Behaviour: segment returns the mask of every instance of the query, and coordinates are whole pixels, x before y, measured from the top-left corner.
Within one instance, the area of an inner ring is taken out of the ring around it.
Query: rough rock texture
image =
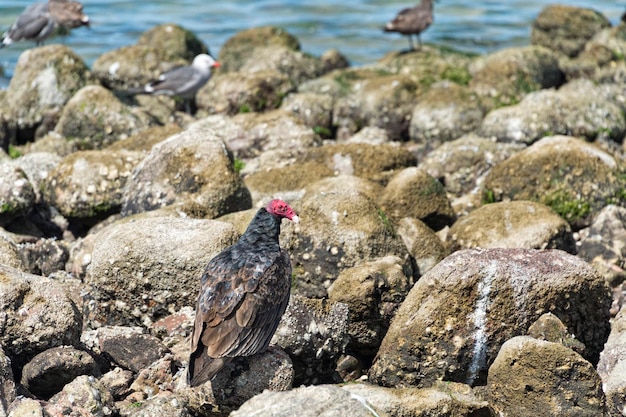
[[[313,300],[295,295],[291,297],[286,311],[271,342],[281,347],[292,357],[294,374],[293,385],[329,383],[342,381],[336,370],[338,360],[344,352],[349,340],[348,330],[349,310],[346,304],[339,302],[329,302],[325,300]]]
[[[49,174],[42,182],[42,192],[45,200],[67,218],[94,218],[103,217],[120,211],[122,204],[122,194],[123,188],[134,167],[142,160],[143,156],[140,152],[118,151],[79,151],[65,157]]]
[[[334,417],[338,416],[369,417],[376,415],[370,405],[364,400],[337,386],[331,385],[318,385],[298,388],[285,392],[265,392],[244,403],[239,409],[231,413],[230,417],[243,417],[253,415],[260,417],[291,417],[295,416],[304,417]]]
[[[41,188],[42,184],[49,174],[58,164],[61,160],[61,156],[55,153],[49,152],[30,152],[14,160],[14,164],[23,170],[31,184],[35,193],[37,202],[41,202]]]
[[[13,268],[20,269],[24,267],[20,257],[19,247],[14,240],[10,234],[6,232],[2,229],[0,229],[0,264]]]
[[[116,223],[97,234],[91,255],[91,261],[85,281],[88,288],[87,298],[91,300],[90,319],[103,324],[139,323],[163,316],[174,306],[195,305],[201,275],[208,261],[223,249],[236,241],[238,234],[231,225],[211,220],[200,220],[181,218],[149,217]]]
[[[397,232],[401,237],[407,248],[411,257],[413,264],[413,274],[416,279],[434,267],[439,262],[444,259],[448,252],[444,244],[434,231],[421,221],[414,218],[404,217],[397,222]]]
[[[623,374],[624,364],[626,364],[626,310],[621,310],[613,320],[611,331],[597,366],[597,370],[605,386],[605,391],[612,408],[622,411],[626,403],[623,393],[626,392],[626,385],[624,382]]]
[[[65,385],[81,375],[93,375],[97,373],[97,366],[92,356],[84,350],[79,350],[70,346],[63,346],[50,349],[40,353],[36,356],[24,366],[21,380],[21,384],[31,393],[40,398],[47,399],[62,390]]]
[[[78,343],[82,326],[82,316],[77,306],[68,296],[64,288],[58,283],[51,279],[24,273],[4,265],[0,264],[0,326],[3,330],[0,334],[0,344],[4,347],[5,351],[16,363],[21,364],[38,353],[50,348],[63,345],[74,345]]]
[[[44,135],[53,126],[62,108],[78,90],[92,81],[92,76],[83,60],[65,45],[56,44],[37,48],[28,49],[21,54],[16,66],[7,91],[0,101],[0,109],[8,121],[8,135],[13,143],[22,143],[34,140],[37,128],[43,124],[39,137]]]
[[[154,146],[148,156],[139,163],[125,184],[122,211],[123,216],[156,209],[168,205],[176,204],[176,210],[194,217],[214,218],[226,213],[251,208],[250,194],[240,177],[235,170],[232,156],[222,141],[213,131],[204,129],[202,125],[194,125],[185,131],[170,137]]]
[[[479,130],[480,135],[486,137],[496,137],[498,141],[531,144],[546,136],[561,134],[562,135],[578,136],[589,140],[602,139],[610,139],[620,142],[626,132],[626,121],[624,117],[623,93],[610,86],[598,86],[588,80],[581,79],[570,82],[558,90],[542,90],[528,94],[519,104],[494,110],[486,115]]]
[[[409,132],[410,139],[418,143],[425,143],[434,148],[444,142],[456,139],[467,133],[474,131],[479,127],[486,112],[479,96],[473,91],[465,87],[449,82],[436,84],[427,92],[421,96],[412,111]]]
[[[577,55],[594,35],[602,29],[611,25],[607,18],[597,11],[589,8],[583,8],[565,5],[555,4],[544,8],[533,23],[531,37],[532,44],[544,46],[554,51],[571,57]]]
[[[328,291],[329,301],[333,303],[340,302],[348,305],[350,320],[348,330],[350,337],[350,342],[347,347],[348,351],[365,360],[371,360],[375,355],[393,317],[409,291],[413,284],[413,273],[410,263],[395,256],[388,256],[377,260],[363,263],[354,267],[342,270]]]
[[[469,84],[472,89],[477,92],[487,106],[492,108],[516,103],[530,92],[560,86],[564,81],[564,77],[559,67],[557,55],[548,49],[538,46],[529,46],[504,49],[479,58],[470,64],[470,70],[472,74],[472,79]]]
[[[456,216],[451,206],[442,184],[423,170],[416,167],[410,167],[399,171],[391,178],[379,200],[381,208],[388,217],[395,222],[404,217],[412,217],[420,220],[436,231],[452,224]]]
[[[5,417],[7,414],[7,408],[16,398],[16,387],[11,366],[11,360],[5,353],[0,345],[0,416]]]
[[[558,343],[579,353],[584,353],[585,346],[572,335],[564,324],[560,320],[558,317],[551,313],[545,313],[538,318],[536,322],[531,325],[528,330],[528,335],[536,339],[551,342]]]
[[[0,163],[0,225],[4,225],[14,219],[29,212],[35,204],[36,195],[32,185],[25,173],[21,168],[10,163]]]
[[[333,100],[332,96],[327,94],[309,93],[293,93],[286,96],[281,105],[281,109],[291,112],[299,118],[306,125],[316,131],[319,135],[324,137],[331,136]]]
[[[60,414],[62,410],[73,409],[82,409],[92,416],[104,416],[111,415],[115,409],[113,399],[110,393],[103,384],[95,378],[90,376],[83,375],[78,377],[64,387],[62,391],[50,398],[50,404],[59,406],[56,412]]]
[[[93,85],[82,88],[71,98],[63,109],[55,131],[70,140],[77,141],[82,149],[99,149],[116,141],[137,133],[151,124],[151,118],[147,115],[136,111],[123,103],[113,95],[113,93],[103,87]]]
[[[162,24],[143,33],[135,45],[128,46],[102,54],[93,64],[93,73],[103,85],[109,88],[124,90],[133,87],[138,87],[153,79],[157,78],[160,74],[177,66],[188,65],[197,54],[207,53],[208,49],[202,43],[193,33],[177,25],[171,24]]]
[[[489,204],[485,205],[473,211],[468,215],[457,220],[452,226],[448,234],[448,247],[452,252],[463,248],[496,248],[559,249],[575,254],[576,250],[574,239],[568,223],[547,206],[529,201],[511,201]]]
[[[408,257],[407,249],[388,218],[376,205],[364,187],[359,182],[351,181],[351,176],[340,176],[322,180],[308,186],[302,199],[298,213],[307,226],[300,229],[295,237],[285,237],[282,242],[292,255],[292,264],[298,278],[295,286],[292,290],[296,293],[311,297],[325,297],[327,289],[340,271],[366,261],[373,260],[388,255],[395,255],[403,259]]]
[[[539,415],[550,416],[601,416],[604,411],[604,403],[601,380],[591,364],[578,354],[561,344],[539,340],[526,336],[517,336],[504,343],[489,370],[487,389],[490,405],[502,416],[530,417]]]
[[[506,199],[536,201],[547,205],[572,225],[585,225],[589,220],[589,216],[595,213],[610,202],[623,201],[626,178],[619,175],[619,167],[615,159],[600,149],[579,139],[565,136],[550,136],[543,139],[494,167],[485,179],[484,188],[489,199],[499,201]]]
[[[383,341],[369,375],[372,382],[385,386],[430,386],[438,379],[484,385],[487,370],[505,341],[516,335],[523,335],[542,313],[551,312],[565,324],[585,346],[584,357],[596,364],[609,331],[609,317],[610,295],[602,279],[592,267],[582,260],[558,250],[491,249],[487,250],[463,250],[450,255],[426,274],[415,284],[397,313]]]

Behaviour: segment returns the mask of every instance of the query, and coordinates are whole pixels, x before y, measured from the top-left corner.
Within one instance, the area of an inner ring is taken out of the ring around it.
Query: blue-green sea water
[[[382,33],[381,27],[401,9],[418,2],[405,0],[318,0],[311,2],[288,0],[224,0],[220,1],[192,0],[171,1],[163,0],[83,0],[84,10],[91,18],[91,29],[81,28],[75,30],[67,37],[54,39],[47,42],[62,42],[70,47],[90,65],[104,52],[135,43],[142,32],[162,23],[176,23],[194,32],[216,56],[225,41],[239,31],[256,26],[273,25],[282,27],[299,39],[304,52],[319,55],[331,48],[336,48],[348,58],[353,66],[357,66],[375,62],[388,52],[407,48],[408,42],[402,35]],[[508,0],[438,0],[435,4],[435,23],[421,36],[424,42],[444,45],[466,52],[487,53],[507,47],[529,45],[531,23],[545,6],[555,2],[536,0],[524,1]],[[566,4],[595,9],[606,16],[613,24],[617,24],[621,15],[626,9],[626,3],[613,0],[567,0]],[[21,42],[0,50],[0,65],[5,73],[0,77],[0,89],[7,86],[20,53],[33,46],[33,42]],[[0,28],[3,32],[32,0],[0,0]]]

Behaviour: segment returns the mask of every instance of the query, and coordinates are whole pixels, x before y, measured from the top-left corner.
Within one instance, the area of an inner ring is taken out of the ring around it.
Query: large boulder
[[[585,346],[583,356],[593,364],[597,363],[610,329],[609,320],[610,295],[604,281],[590,265],[574,256],[558,250],[494,249],[457,251],[445,259],[418,280],[399,309],[384,339],[369,373],[370,381],[385,386],[409,386],[428,387],[440,379],[471,384],[485,384],[488,367],[493,363],[503,343],[512,337],[526,334],[528,329],[543,313],[551,312],[560,319]]]

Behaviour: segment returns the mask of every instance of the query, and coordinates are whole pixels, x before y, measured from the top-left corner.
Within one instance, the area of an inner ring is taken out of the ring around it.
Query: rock
[[[36,129],[45,121],[53,126],[59,116],[59,112],[76,92],[87,84],[92,82],[92,76],[83,60],[65,45],[57,44],[36,48],[27,49],[20,56],[6,94],[0,101],[0,113],[4,114],[8,123],[10,143],[23,143],[34,140]],[[40,136],[44,135],[50,129],[46,129]]]
[[[585,415],[594,416],[604,415],[604,398],[601,381],[591,364],[578,354],[559,343],[548,342],[525,336],[517,336],[504,343],[489,370],[487,390],[489,403],[500,415],[514,415],[520,417],[542,415],[577,416]]]
[[[490,108],[499,107],[516,103],[529,93],[542,89],[558,87],[564,82],[564,77],[560,68],[557,55],[548,49],[540,46],[528,46],[509,48],[480,57],[469,66],[472,74],[472,78],[469,85],[472,90],[476,91],[484,104]]]
[[[302,121],[307,126],[313,129],[315,133],[323,137],[332,137],[332,111],[334,102],[333,97],[327,94],[311,93],[291,93],[285,97],[281,104],[281,109],[292,113]]]
[[[10,234],[4,231],[4,229],[0,228],[0,264],[13,268],[21,270],[24,266],[21,259],[21,254],[18,246]]]
[[[475,130],[479,127],[486,112],[479,96],[474,92],[466,87],[449,82],[444,82],[434,85],[431,89],[419,97],[419,101],[413,108],[410,121],[409,136],[412,141],[425,144],[432,149],[436,148],[443,142],[451,141]]]
[[[85,296],[90,302],[90,319],[101,324],[147,323],[171,313],[170,309],[178,309],[183,306],[195,305],[201,275],[208,262],[224,248],[234,243],[239,236],[231,225],[213,220],[199,220],[183,218],[150,217],[118,222],[99,232],[95,239],[90,263],[85,280]]]
[[[498,143],[489,139],[470,134],[445,143],[427,154],[420,162],[419,167],[438,180],[443,184],[447,193],[457,198],[471,192],[480,185],[491,168],[498,163],[505,160],[515,153],[524,148],[521,144]]]
[[[197,128],[214,130],[233,153],[235,161],[239,160],[241,174],[246,175],[263,170],[286,166],[305,153],[310,148],[321,144],[320,137],[293,115],[283,110],[274,110],[259,114],[253,113],[239,114],[231,118],[221,115],[210,116],[194,124]]]
[[[588,229],[581,233],[581,239],[578,248],[578,255],[592,264],[600,272],[611,287],[615,287],[623,283],[626,278],[626,273],[624,269],[626,265],[626,208],[613,205],[607,205],[597,215]]]
[[[531,144],[545,137],[559,134],[582,137],[589,140],[606,139],[621,141],[626,132],[626,122],[623,116],[623,105],[610,87],[594,85],[590,80],[573,80],[558,90],[542,90],[528,94],[519,104],[494,110],[486,115],[478,132],[482,137],[495,137],[498,141]]]
[[[363,180],[348,176],[339,176],[322,180],[308,186],[297,211],[306,227],[299,228],[295,237],[283,236],[281,242],[289,251],[292,257],[292,264],[298,278],[293,291],[298,294],[310,297],[319,298],[326,296],[327,289],[336,278],[340,271],[364,262],[390,255],[396,255],[403,259],[408,257],[407,249],[395,230],[390,220],[371,198]]]
[[[188,410],[187,404],[184,399],[177,395],[168,392],[166,395],[158,395],[141,402],[138,401],[128,405],[126,410],[121,410],[123,411],[122,415],[129,417],[152,417],[156,416],[165,417],[191,417],[192,415]]]
[[[0,416],[5,417],[7,416],[7,410],[9,406],[17,398],[16,386],[11,365],[11,360],[5,353],[2,347],[0,345]]]
[[[156,26],[143,33],[135,45],[124,47],[104,53],[93,64],[93,73],[103,85],[112,89],[126,90],[144,85],[148,81],[155,79],[161,74],[177,66],[189,65],[196,55],[209,51],[194,34],[180,26],[168,23]]]
[[[217,134],[198,124],[153,146],[150,154],[136,166],[123,191],[122,215],[126,216],[174,204],[177,211],[196,217],[214,218],[229,212],[251,208],[250,194],[234,167],[233,157]]]
[[[39,239],[32,243],[24,243],[20,245],[20,255],[25,271],[37,275],[48,276],[58,271],[64,271],[66,263],[69,257],[69,251],[64,242],[54,238],[49,239]]]
[[[58,165],[61,160],[61,156],[51,152],[30,152],[14,160],[14,164],[22,169],[30,182],[35,193],[36,199],[37,202],[41,202],[41,188],[43,183],[53,169]]]
[[[100,379],[101,384],[110,392],[114,400],[119,400],[127,396],[130,392],[130,386],[134,378],[134,373],[129,370],[124,370],[120,367],[116,367],[104,374]]]
[[[452,252],[464,248],[495,248],[560,249],[576,255],[576,248],[571,229],[568,223],[547,206],[529,201],[511,201],[488,204],[475,210],[468,215],[457,220],[452,226],[448,234],[448,247]]]
[[[351,393],[353,397],[365,402],[378,411],[380,416],[385,415],[397,417],[457,416],[488,417],[494,417],[493,411],[486,401],[482,400],[475,395],[469,386],[457,383],[445,382],[447,383],[436,383],[433,387],[421,389],[415,388],[405,388],[399,389],[380,387],[375,385],[359,383],[343,385],[343,389]]]
[[[330,143],[319,147],[309,149],[304,157],[304,161],[313,161],[325,163],[327,167],[331,168],[336,175],[352,175],[378,183],[385,186],[398,170],[416,165],[417,161],[414,155],[406,149],[395,144],[376,144],[356,143],[334,144]]]
[[[436,231],[453,223],[456,216],[453,211],[442,184],[424,171],[416,167],[410,167],[399,171],[391,178],[379,200],[381,208],[391,221],[396,222],[405,217],[412,217],[422,221],[431,228]]]
[[[47,349],[64,345],[78,345],[82,324],[82,316],[76,304],[70,299],[61,285],[51,279],[24,273],[4,265],[0,264],[0,294],[4,294],[0,299],[0,327],[4,330],[0,335],[0,343],[14,362],[15,366],[20,366],[35,355]]]
[[[93,85],[82,88],[70,99],[63,109],[55,131],[71,140],[79,141],[81,149],[100,149],[118,140],[123,139],[148,127],[152,122],[149,116],[136,111],[132,108],[124,104],[111,92],[103,87]]]
[[[147,348],[152,351],[154,361],[148,364],[149,359],[144,362],[144,365],[138,366],[138,375],[131,385],[129,390],[143,394],[144,398],[150,398],[168,390],[174,387],[174,379],[177,372],[181,367],[176,361],[171,353],[165,353],[164,347],[159,341],[152,337],[144,334],[140,336],[147,337],[137,345],[140,349],[146,342],[150,340],[154,347],[158,347],[156,350]]]
[[[25,173],[21,168],[10,163],[0,163],[0,226],[4,226],[12,220],[28,213],[34,206],[36,199],[36,195],[32,185]]]
[[[123,150],[130,151],[136,151],[148,154],[154,145],[182,131],[181,127],[171,123],[164,126],[152,126],[133,135],[125,139],[119,140],[115,142],[106,148],[107,151],[119,151]]]
[[[531,34],[531,41],[533,45],[541,45],[566,56],[572,57],[577,55],[594,35],[602,29],[611,26],[609,20],[600,13],[592,9],[556,4],[544,8],[533,23]]]
[[[603,380],[603,385],[606,397],[606,403],[608,414],[611,416],[623,416],[626,408],[626,381],[623,376],[626,374],[626,361],[620,361],[606,380]]]
[[[88,221],[100,219],[120,211],[122,204],[122,196],[123,188],[135,167],[144,156],[139,152],[119,151],[79,151],[66,156],[50,173],[43,182],[41,188],[45,200],[67,218]]]
[[[566,347],[571,349],[581,354],[584,353],[585,346],[580,342],[570,333],[565,325],[560,321],[558,317],[551,313],[545,313],[537,319],[537,321],[530,326],[528,330],[528,335],[536,339],[555,343],[559,343]]]
[[[257,112],[278,108],[284,96],[295,89],[293,82],[284,74],[275,70],[253,72],[233,72],[216,75],[202,88],[198,92],[196,100],[199,109],[206,110],[211,114],[220,113],[232,115],[240,113]]]
[[[57,413],[51,415],[59,415],[61,410],[73,410],[77,408],[85,410],[88,414],[84,415],[99,416],[106,416],[113,415],[116,411],[112,396],[108,391],[105,386],[92,376],[83,375],[78,377],[63,388],[63,390],[55,395],[49,400],[51,404],[61,406]]]
[[[626,363],[626,310],[621,310],[613,320],[612,324],[611,331],[606,342],[605,347],[601,354],[597,367],[597,371],[605,384],[615,372],[618,365],[623,362]]]
[[[142,329],[137,327],[107,326],[95,329],[95,335],[98,345],[96,350],[117,365],[137,373],[141,371],[168,353],[168,349],[164,346],[160,340],[153,336],[143,333]]]
[[[86,352],[70,346],[64,346],[48,349],[38,354],[29,362],[23,367],[21,380],[21,384],[31,393],[40,398],[47,399],[62,390],[65,385],[81,375],[93,375],[98,373],[96,363],[92,357]]]
[[[342,381],[336,370],[338,360],[344,352],[349,339],[348,332],[348,306],[340,302],[329,302],[325,300],[314,300],[294,295],[290,299],[287,309],[272,339],[272,344],[278,345],[288,353],[293,363],[294,376],[293,385],[329,383]]]
[[[390,142],[387,132],[383,129],[376,127],[365,127],[346,139],[346,143],[361,143],[373,145],[378,145]]]
[[[423,275],[431,269],[438,263],[445,258],[448,253],[443,243],[433,230],[420,220],[413,218],[406,217],[401,219],[397,223],[397,232],[401,237],[408,250],[413,262],[413,276],[417,278]]]
[[[409,386],[429,387],[437,380],[464,382],[470,384],[484,384],[488,366],[493,362],[502,344],[512,337],[526,334],[529,327],[544,313],[551,312],[563,322],[585,346],[583,357],[596,364],[609,331],[609,314],[610,296],[602,279],[590,265],[576,257],[557,250],[488,249],[484,250],[463,250],[450,255],[418,280],[399,309],[384,339],[369,373],[370,381],[383,386],[405,387]]]
[[[298,388],[284,392],[275,392],[267,391],[245,402],[238,410],[231,412],[230,417],[241,417],[253,415],[260,417],[290,417],[296,415],[300,417],[333,417],[337,416],[368,417],[376,415],[371,406],[360,398],[356,398],[353,394],[337,386],[331,385],[319,385]]]
[[[616,160],[600,149],[579,139],[565,136],[550,136],[543,139],[492,168],[484,181],[484,191],[491,201],[501,201],[505,199],[518,200],[530,200],[545,204],[550,207],[573,226],[579,228],[588,224],[591,216],[596,214],[600,209],[611,202],[621,201],[620,192],[625,188],[624,179],[618,174],[619,170]]]
[[[331,303],[343,303],[348,306],[350,319],[348,330],[350,341],[347,347],[349,352],[368,363],[373,359],[396,311],[414,283],[411,265],[407,261],[394,256],[388,256],[378,260],[367,262],[343,270],[328,290],[328,298]]]
[[[332,117],[334,127],[338,129],[337,137],[346,137],[366,126],[379,127],[386,130],[391,140],[404,140],[408,138],[410,119],[418,87],[408,76],[391,74],[393,75],[379,75],[354,81],[347,87],[348,92],[336,100]]]

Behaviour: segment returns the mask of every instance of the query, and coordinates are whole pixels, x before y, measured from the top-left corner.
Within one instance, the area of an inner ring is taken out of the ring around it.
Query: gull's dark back
[[[421,41],[420,34],[430,26],[433,22],[433,9],[432,0],[422,0],[420,4],[414,7],[401,10],[396,17],[385,25],[384,30],[386,32],[395,32],[410,36],[409,37],[409,41],[411,49],[415,49],[412,42],[412,35],[417,35],[420,47],[421,47]]]

